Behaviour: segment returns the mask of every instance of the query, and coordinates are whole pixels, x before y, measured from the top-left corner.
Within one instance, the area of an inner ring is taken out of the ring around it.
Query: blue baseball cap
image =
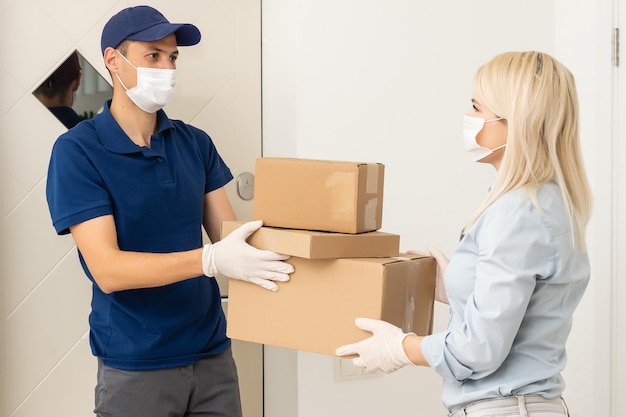
[[[112,17],[105,25],[102,32],[101,41],[101,48],[103,55],[106,47],[111,47],[115,48],[125,40],[131,40],[148,42],[160,40],[174,33],[176,36],[178,46],[190,46],[199,43],[201,36],[199,29],[195,25],[184,23],[171,23],[157,10],[149,6],[137,6],[127,8],[122,10]]]

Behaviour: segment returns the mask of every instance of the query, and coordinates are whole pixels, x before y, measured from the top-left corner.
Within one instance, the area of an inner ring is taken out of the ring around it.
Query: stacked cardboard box
[[[253,246],[289,255],[295,270],[289,282],[281,283],[279,291],[272,292],[246,282],[230,280],[227,335],[232,338],[319,353],[333,355],[337,347],[364,339],[370,335],[354,326],[356,317],[366,317],[388,321],[404,330],[426,335],[432,331],[435,273],[435,260],[428,255],[399,254],[399,235],[376,231],[381,227],[384,165],[376,164],[281,158],[261,158],[257,160],[254,194],[254,218],[263,220],[265,225],[247,240]],[[221,236],[226,236],[243,222],[224,222]]]
[[[384,165],[375,163],[360,163],[283,158],[261,158],[256,161],[255,174],[253,215],[254,219],[262,219],[267,226],[346,233],[359,233],[380,229],[382,221]]]

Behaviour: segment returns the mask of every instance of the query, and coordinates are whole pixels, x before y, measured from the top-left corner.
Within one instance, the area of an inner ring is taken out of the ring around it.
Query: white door
[[[2,29],[1,51],[14,57],[1,56],[0,85],[1,136],[0,167],[2,222],[1,270],[0,333],[0,417],[61,416],[92,416],[96,362],[89,350],[87,317],[89,312],[90,285],[80,268],[71,236],[57,237],[51,224],[45,199],[45,177],[52,143],[65,129],[30,93],[75,49],[108,80],[99,49],[101,28],[111,15],[125,7],[144,3],[134,1],[22,0],[4,2],[0,10]],[[192,22],[200,28],[203,38],[198,46],[180,49],[178,94],[166,110],[171,117],[181,119],[207,131],[236,177],[247,171],[253,172],[255,160],[261,153],[260,0],[217,1],[195,0],[176,2],[157,1],[150,2],[173,22]],[[246,417],[262,417],[262,346],[234,342],[233,349],[240,373],[244,413]],[[246,220],[251,215],[251,203],[238,197],[234,182],[228,186],[228,193],[239,217]]]
[[[616,154],[613,158],[613,172],[615,180],[612,191],[615,195],[615,203],[614,208],[616,215],[613,219],[616,223],[614,246],[612,254],[615,260],[615,269],[611,277],[612,281],[611,293],[613,297],[610,304],[613,308],[611,312],[614,319],[610,321],[612,337],[611,392],[613,401],[612,406],[613,416],[619,416],[626,415],[626,402],[623,397],[626,392],[626,359],[623,354],[626,350],[626,330],[620,319],[626,317],[626,307],[623,301],[626,296],[626,286],[623,279],[626,273],[626,260],[623,255],[626,250],[626,163],[626,120],[624,116],[626,109],[626,66],[624,42],[624,32],[626,32],[626,3],[622,0],[617,0],[619,14],[616,26],[622,34],[616,38],[622,42],[618,55],[620,60],[614,64],[617,65],[617,75],[614,79],[614,85],[617,92],[616,103],[613,115],[615,120],[616,135],[614,143]]]

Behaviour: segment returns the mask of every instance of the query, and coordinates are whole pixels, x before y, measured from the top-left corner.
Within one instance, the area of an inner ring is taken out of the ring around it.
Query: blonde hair
[[[467,224],[465,231],[469,229],[491,204],[506,193],[521,186],[527,190],[532,201],[539,209],[536,196],[537,190],[544,184],[552,180],[558,185],[567,209],[574,244],[580,248],[585,248],[585,231],[591,212],[591,192],[582,160],[579,139],[579,116],[577,92],[573,75],[567,68],[548,54],[533,51],[505,53],[497,56],[479,68],[475,76],[475,87],[485,106],[496,115],[505,119],[508,127],[507,146],[493,186],[488,196]]]

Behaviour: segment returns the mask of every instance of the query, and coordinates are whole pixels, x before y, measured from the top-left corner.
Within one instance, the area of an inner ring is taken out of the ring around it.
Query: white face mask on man
[[[123,59],[137,71],[137,85],[129,90],[121,80],[118,73],[115,74],[129,97],[139,108],[148,113],[153,113],[159,110],[167,104],[173,93],[176,82],[175,69],[148,68],[146,67],[135,67],[123,54],[116,50]]]
[[[494,121],[503,120],[503,118],[499,118],[488,120],[481,118],[464,115],[463,132],[463,138],[465,149],[473,161],[477,162],[492,154],[493,152],[506,146],[506,143],[492,149],[479,145],[476,139],[477,135],[483,128],[485,123],[494,122]]]

